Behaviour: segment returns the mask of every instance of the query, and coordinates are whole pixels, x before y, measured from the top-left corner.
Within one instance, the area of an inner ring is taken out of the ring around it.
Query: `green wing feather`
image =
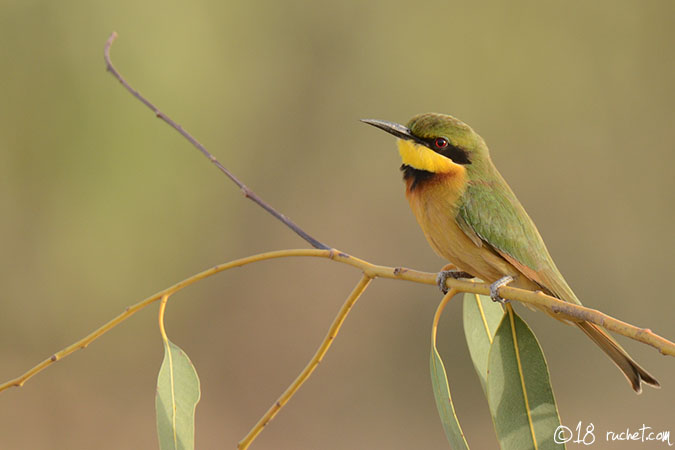
[[[496,181],[476,181],[470,182],[460,202],[456,220],[461,229],[478,245],[489,245],[526,276],[560,299],[577,304],[581,304],[556,267],[536,227],[504,180],[497,174]],[[588,322],[576,323],[614,362],[626,376],[636,392],[641,392],[641,382],[659,387],[658,381],[633,360],[626,352],[603,328]]]
[[[489,181],[470,181],[460,201],[457,216],[457,225],[478,245],[484,243],[488,244],[531,279],[561,299],[581,304],[556,267],[536,227],[512,191],[500,175],[496,173],[496,179]]]

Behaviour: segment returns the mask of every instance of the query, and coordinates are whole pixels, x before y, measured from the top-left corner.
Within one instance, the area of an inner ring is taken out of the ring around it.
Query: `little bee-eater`
[[[492,299],[499,301],[498,288],[508,283],[523,289],[537,290],[574,304],[581,304],[555,265],[536,227],[506,182],[494,166],[484,141],[471,127],[448,115],[430,113],[419,115],[410,120],[406,126],[379,120],[362,120],[397,137],[407,200],[428,241],[437,254],[451,262],[459,270],[440,272],[439,283],[444,290],[447,277],[477,277],[491,284]],[[641,381],[658,388],[659,382],[636,363],[618,343],[602,328],[590,322],[583,321],[574,323],[609,356],[624,374],[636,392],[641,392]]]

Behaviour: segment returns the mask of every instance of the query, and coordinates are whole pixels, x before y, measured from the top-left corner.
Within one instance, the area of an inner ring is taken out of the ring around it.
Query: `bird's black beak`
[[[420,140],[411,133],[410,129],[402,125],[395,123],[386,121],[371,119],[361,119],[361,121],[368,124],[383,130],[401,139],[410,140],[420,142]]]

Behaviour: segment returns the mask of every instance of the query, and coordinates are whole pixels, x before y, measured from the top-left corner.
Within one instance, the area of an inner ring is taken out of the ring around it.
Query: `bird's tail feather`
[[[605,352],[624,374],[630,383],[632,387],[637,393],[641,393],[641,381],[659,389],[660,383],[631,358],[628,354],[607,332],[600,327],[590,322],[579,322],[575,324]]]

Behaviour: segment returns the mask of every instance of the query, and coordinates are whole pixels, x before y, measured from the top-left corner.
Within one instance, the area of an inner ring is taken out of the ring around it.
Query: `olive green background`
[[[557,263],[585,304],[675,339],[673,240],[675,108],[674,5],[673,1],[503,2],[118,1],[114,2],[2,0],[0,14],[0,379],[9,379],[86,334],[136,301],[211,265],[263,251],[307,245],[248,200],[198,152],[121,88],[103,68],[103,44],[113,29],[121,35],[112,50],[114,62],[131,83],[202,141],[222,162],[264,198],[327,244],[380,264],[436,271],[445,263],[427,245],[404,198],[393,137],[358,122],[359,117],[405,122],[417,112],[448,112],[471,124],[487,141],[495,161],[539,227]],[[232,448],[296,376],[318,345],[338,308],[360,276],[356,270],[322,260],[288,260],[262,263],[216,276],[171,298],[166,317],[168,335],[190,355],[200,374],[203,392],[196,419],[196,442],[199,449]],[[441,294],[433,287],[377,279],[351,314],[330,352],[306,385],[256,440],[256,449],[447,448],[434,403],[428,371],[430,323]],[[156,321],[156,307],[151,306],[90,346],[31,379],[23,388],[0,393],[0,447],[10,449],[155,449],[154,389],[163,351]],[[571,428],[594,423],[597,442],[590,448],[644,448],[642,443],[605,443],[605,431],[636,430],[643,425],[675,433],[675,360],[627,339],[620,340],[663,384],[636,397],[616,368],[580,333],[541,314],[525,313],[547,356],[563,423]],[[464,343],[459,302],[454,301],[442,319],[439,342],[464,430],[473,448],[496,448],[488,410]]]

